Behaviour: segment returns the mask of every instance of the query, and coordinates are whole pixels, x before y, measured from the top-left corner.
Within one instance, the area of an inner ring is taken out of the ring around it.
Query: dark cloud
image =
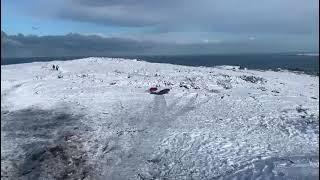
[[[152,47],[152,42],[139,42],[134,40],[117,38],[103,38],[99,36],[94,35],[90,35],[70,34],[62,36],[25,36],[21,34],[9,36],[2,32],[2,38],[1,38],[3,50],[3,57],[22,57],[53,56],[87,56],[94,55],[98,56],[105,55],[111,55],[124,54],[122,55],[142,53],[146,51]]]
[[[26,36],[21,34],[15,35],[8,35],[3,32],[1,33],[2,53],[2,57],[39,57],[43,56],[48,57],[77,56],[116,56],[139,55],[163,55],[186,54],[209,54],[222,53],[226,54],[239,53],[261,53],[305,51],[314,52],[320,47],[315,40],[302,41],[299,39],[280,39],[279,42],[275,43],[273,38],[261,41],[251,40],[225,41],[218,42],[207,40],[202,42],[182,43],[175,43],[151,41],[146,40],[142,41],[135,40],[128,38],[108,38],[95,35],[84,35],[71,33],[67,35],[53,36],[36,36],[32,35]]]
[[[258,33],[309,33],[318,31],[318,21],[319,17],[318,12],[318,0],[270,0],[266,1],[246,0],[202,0],[198,1],[190,0],[176,0],[174,1],[168,0],[92,0],[88,1],[84,0],[67,0],[62,2],[59,6],[56,2],[54,8],[49,5],[43,5],[45,9],[49,7],[54,17],[76,21],[81,21],[106,25],[131,26],[154,26],[157,30],[163,32],[168,31],[196,31],[241,33],[243,32]]]

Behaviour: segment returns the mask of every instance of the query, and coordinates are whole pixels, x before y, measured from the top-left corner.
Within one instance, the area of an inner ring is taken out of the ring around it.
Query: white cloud
[[[214,43],[215,44],[223,42],[220,40],[216,40],[212,39],[208,40],[210,39],[205,39],[201,42],[206,43]]]
[[[210,40],[207,39],[203,40],[203,43],[209,43],[209,41]]]
[[[256,40],[256,37],[250,36],[252,37],[247,38],[250,40]]]

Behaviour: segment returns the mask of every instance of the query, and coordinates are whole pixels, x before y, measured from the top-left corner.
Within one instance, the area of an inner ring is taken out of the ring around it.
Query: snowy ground
[[[142,62],[133,60],[100,58],[87,58],[73,61],[42,62],[1,66],[1,179],[144,179],[318,179],[319,154],[319,77],[289,72],[242,70],[236,67],[225,66],[213,68],[183,66]],[[168,95],[153,95],[146,92],[149,87],[172,88]],[[59,71],[52,70],[53,63],[60,66]]]

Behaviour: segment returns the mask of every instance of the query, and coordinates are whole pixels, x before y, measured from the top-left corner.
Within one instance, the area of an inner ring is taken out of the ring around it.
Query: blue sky
[[[138,41],[145,41],[157,43],[164,43],[181,45],[200,44],[214,45],[219,44],[230,44],[231,46],[254,42],[260,46],[253,50],[258,53],[260,47],[262,52],[268,49],[275,52],[274,45],[279,46],[278,51],[292,51],[296,50],[307,51],[318,51],[319,23],[319,0],[241,0],[201,0],[197,1],[191,0],[75,0],[1,0],[2,15],[1,30],[10,35],[21,33],[27,36],[31,34],[40,36],[47,35],[65,35],[69,33],[78,33],[84,35],[95,34],[105,38],[120,38]]]
[[[24,8],[24,5],[28,7],[30,2],[32,3],[32,1],[22,0],[19,1],[15,0],[1,0],[2,15],[1,18],[1,29],[8,34],[16,34],[21,33],[25,35],[35,34],[36,35],[64,35],[70,33],[75,33],[88,34],[92,33],[109,35],[107,34],[119,33],[134,32],[141,31],[142,28],[129,27],[109,26],[102,26],[94,23],[88,22],[81,22],[64,19],[51,18],[38,16],[33,16],[26,11],[30,8]],[[149,28],[145,28],[146,30]]]

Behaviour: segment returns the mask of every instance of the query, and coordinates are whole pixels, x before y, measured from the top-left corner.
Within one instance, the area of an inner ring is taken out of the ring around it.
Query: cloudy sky
[[[23,51],[21,56],[40,54],[35,49],[40,46],[42,51],[51,51],[44,48],[61,49],[55,53],[77,54],[77,50],[89,50],[85,53],[93,54],[101,52],[112,53],[142,54],[217,53],[248,53],[271,52],[288,52],[297,51],[318,52],[319,22],[319,0],[313,0],[173,0],[57,0],[53,1],[45,0],[1,0],[1,30],[5,32],[3,36],[4,42],[8,47],[5,52],[18,54]]]

